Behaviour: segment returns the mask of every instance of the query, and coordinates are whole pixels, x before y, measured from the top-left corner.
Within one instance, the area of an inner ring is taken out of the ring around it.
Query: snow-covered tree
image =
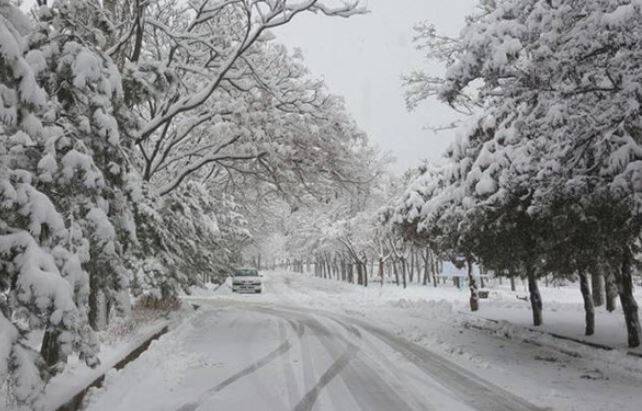
[[[284,200],[294,207],[321,200],[329,192],[371,178],[356,166],[355,158],[368,150],[364,136],[349,117],[340,99],[328,93],[323,82],[312,78],[297,53],[292,54],[275,42],[270,30],[287,23],[299,13],[312,12],[344,17],[364,12],[359,3],[321,2],[302,3],[293,1],[225,2],[202,0],[188,3],[172,0],[151,3],[104,2],[103,15],[112,16],[106,20],[105,50],[121,69],[126,101],[136,114],[142,128],[123,131],[135,146],[134,157],[143,179],[149,183],[144,190],[149,204],[159,201],[165,211],[139,207],[136,215],[152,225],[165,219],[147,217],[171,214],[166,204],[182,199],[184,185],[197,181],[207,185],[207,192],[224,193],[238,203],[240,213],[249,220],[270,208],[261,204]],[[155,244],[157,235],[140,241]],[[154,200],[156,193],[173,199]],[[173,226],[165,223],[156,234]],[[244,233],[237,244],[248,243]],[[212,215],[213,220],[224,216]]]
[[[314,259],[315,274],[324,277],[335,278],[367,286],[377,263],[379,270],[379,277],[383,279],[383,265],[391,255],[388,240],[389,231],[381,225],[379,209],[393,197],[395,186],[390,180],[395,180],[383,173],[387,159],[381,158],[369,149],[362,156],[354,158],[354,167],[375,177],[367,180],[343,181],[345,190],[329,191],[324,200],[319,203],[308,204],[293,212],[286,221],[284,233],[287,240],[286,247],[291,258],[297,261]]]
[[[124,104],[120,74],[111,59],[101,51],[107,35],[104,24],[106,18],[98,2],[57,1],[51,9],[44,6],[38,9],[39,25],[30,37],[30,49],[41,58],[37,80],[52,98],[56,123],[63,131],[63,135],[48,145],[48,156],[40,164],[40,177],[43,189],[52,195],[55,204],[65,212],[65,216],[88,240],[87,259],[82,263],[90,275],[89,316],[92,327],[100,328],[99,317],[109,317],[109,307],[128,309],[127,294],[129,275],[123,264],[123,254],[136,240],[136,230],[131,207],[132,197],[137,191],[137,179],[132,175],[126,151],[131,148],[127,138],[121,138],[121,130],[127,127],[131,114]]]
[[[465,188],[464,205],[480,222],[471,226],[488,227],[488,216],[523,226],[511,233],[525,241],[520,263],[531,272],[534,262],[545,256],[536,251],[528,253],[529,244],[538,244],[542,238],[534,221],[547,221],[540,214],[559,197],[574,201],[583,221],[591,211],[586,205],[608,199],[620,213],[630,230],[613,232],[611,237],[601,239],[599,253],[609,265],[619,285],[631,346],[639,345],[639,325],[636,303],[632,295],[631,264],[640,230],[639,214],[640,120],[640,66],[631,62],[639,60],[639,24],[642,17],[639,2],[591,0],[579,3],[572,1],[516,0],[512,1],[484,1],[480,3],[482,12],[468,19],[467,25],[458,38],[440,37],[430,24],[419,25],[418,39],[431,57],[443,61],[448,67],[444,78],[431,77],[419,72],[407,77],[410,106],[433,95],[461,111],[478,110],[481,120],[469,135],[470,153],[462,164],[471,166],[460,179]],[[607,217],[598,232],[605,233],[611,222]],[[493,224],[499,230],[507,229],[505,225]]]
[[[56,105],[37,82],[37,76],[45,66],[44,57],[40,51],[29,50],[27,38],[33,28],[28,19],[8,1],[1,1],[0,6],[0,70],[3,74],[0,80],[0,95],[2,110],[0,118],[0,378],[2,382],[3,401],[15,401],[20,405],[33,406],[50,374],[63,366],[67,356],[75,352],[89,365],[97,364],[95,338],[87,322],[86,302],[89,292],[89,278],[82,265],[88,258],[87,239],[76,224],[65,219],[51,192],[40,188],[49,181],[42,173],[51,162],[52,151],[56,141],[64,138],[64,128],[56,123]],[[29,347],[25,341],[28,333],[38,329],[46,330],[41,355]]]
[[[244,217],[240,214],[236,203],[225,196],[218,198],[213,196],[203,183],[189,182],[169,195],[159,198],[145,190],[142,201],[136,206],[136,219],[138,231],[139,245],[129,254],[127,264],[133,272],[132,291],[135,296],[143,294],[160,299],[168,298],[188,289],[188,286],[227,276],[237,260],[242,249],[247,243],[250,237]]]
[[[132,135],[137,146],[143,178],[156,184],[161,194],[169,194],[191,175],[201,178],[232,172],[250,174],[269,181],[278,189],[300,177],[301,170],[318,163],[309,164],[302,158],[301,141],[306,148],[322,141],[311,127],[315,127],[322,133],[329,134],[320,121],[327,116],[315,111],[333,110],[337,100],[325,93],[321,82],[310,79],[304,66],[290,56],[284,47],[275,43],[269,31],[287,23],[301,13],[312,12],[344,17],[364,12],[358,2],[350,3],[278,1],[237,2],[202,0],[191,2],[165,0],[158,2],[134,4],[107,2],[105,6],[120,24],[111,38],[109,52],[122,68],[127,100],[137,113],[143,126]],[[324,177],[323,171],[313,175]]]

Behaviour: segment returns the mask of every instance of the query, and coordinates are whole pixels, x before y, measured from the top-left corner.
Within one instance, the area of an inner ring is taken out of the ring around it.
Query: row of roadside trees
[[[328,93],[323,83],[309,75],[300,57],[276,42],[271,32],[305,12],[345,18],[365,11],[358,2],[268,0],[250,1],[205,0],[115,1],[40,0],[27,15],[10,0],[0,0],[0,397],[4,407],[38,408],[45,383],[75,355],[89,366],[98,366],[99,334],[115,316],[129,317],[132,301],[142,294],[158,300],[170,300],[193,284],[228,273],[254,235],[251,224],[262,203],[279,200],[293,205],[308,197],[316,199],[331,187],[340,187],[357,178],[359,154],[368,150],[367,140],[347,114],[340,99]]]
[[[537,279],[550,273],[560,277],[579,276],[587,314],[586,334],[593,334],[594,318],[588,276],[598,288],[604,281],[612,291],[616,287],[625,317],[630,347],[639,346],[640,327],[632,280],[640,239],[641,114],[642,68],[630,62],[640,58],[638,25],[642,19],[641,5],[636,2],[587,2],[521,0],[500,2],[480,1],[480,12],[469,19],[459,38],[441,37],[429,23],[417,26],[419,48],[448,66],[444,77],[430,77],[418,71],[406,77],[409,105],[434,96],[458,110],[475,112],[466,130],[449,151],[444,165],[431,169],[427,189],[419,187],[405,197],[399,211],[398,221],[412,239],[431,241],[445,254],[480,263],[498,275],[520,275],[528,280],[534,325],[542,324],[542,303]]]
[[[621,303],[631,348],[640,346],[640,324],[633,289],[633,276],[639,262],[642,211],[642,56],[640,27],[642,12],[640,2],[626,0],[618,1],[480,0],[478,12],[466,20],[466,25],[457,38],[440,35],[428,21],[416,26],[416,43],[429,59],[437,60],[446,67],[444,76],[435,76],[419,70],[404,77],[408,107],[417,108],[424,100],[437,98],[463,115],[461,133],[439,164],[426,164],[391,186],[379,181],[377,187],[386,193],[355,209],[349,207],[340,214],[316,214],[317,223],[306,224],[306,230],[295,237],[303,256],[313,252],[321,267],[332,266],[335,254],[365,270],[370,261],[407,260],[406,249],[418,248],[435,260],[448,260],[470,271],[471,309],[478,308],[477,285],[472,275],[472,267],[477,264],[497,276],[524,278],[528,285],[534,325],[542,325],[542,299],[537,282],[543,277],[578,279],[584,300],[587,336],[594,332],[594,306],[606,303],[612,310],[616,296]]]

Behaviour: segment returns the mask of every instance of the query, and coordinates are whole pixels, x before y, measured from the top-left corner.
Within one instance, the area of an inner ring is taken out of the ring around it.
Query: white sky
[[[368,133],[371,140],[383,150],[391,152],[398,160],[394,167],[395,171],[402,172],[424,158],[438,159],[452,140],[453,130],[437,133],[424,129],[426,125],[436,126],[446,124],[454,119],[455,115],[447,106],[435,101],[428,102],[411,114],[406,111],[400,76],[414,68],[426,67],[426,62],[412,44],[414,24],[425,19],[435,24],[440,32],[450,35],[456,35],[464,25],[464,17],[474,11],[475,0],[366,0],[371,13],[363,16],[354,16],[348,19],[326,17],[309,14],[297,16],[291,23],[274,31],[280,41],[291,47],[302,48],[307,65],[314,75],[324,78],[331,92],[345,97],[348,108],[362,129]],[[433,66],[431,71],[438,70],[439,66]]]

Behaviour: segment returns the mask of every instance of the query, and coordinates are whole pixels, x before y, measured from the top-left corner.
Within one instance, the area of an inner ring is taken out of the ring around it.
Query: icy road
[[[149,351],[117,375],[108,376],[107,387],[88,401],[88,409],[93,410],[340,410],[513,410],[535,410],[535,406],[503,389],[482,379],[446,358],[384,330],[362,317],[342,313],[329,306],[324,309],[307,307],[291,297],[298,290],[291,290],[290,274],[273,274],[267,278],[264,295],[231,295],[226,285],[211,298],[197,299],[202,309],[176,330],[154,343]]]

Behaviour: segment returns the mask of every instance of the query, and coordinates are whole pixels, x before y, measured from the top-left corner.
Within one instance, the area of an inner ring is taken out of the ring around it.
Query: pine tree
[[[56,123],[63,129],[64,135],[48,147],[49,154],[41,170],[42,189],[52,194],[55,204],[66,213],[65,217],[89,240],[85,247],[87,254],[82,266],[90,273],[89,318],[93,329],[101,329],[100,318],[108,319],[110,307],[128,310],[128,289],[129,275],[123,263],[123,256],[127,248],[135,243],[136,230],[132,210],[132,197],[138,193],[137,182],[125,153],[129,148],[130,140],[121,136],[121,130],[127,128],[131,115],[123,103],[124,95],[118,70],[110,58],[101,51],[110,30],[107,17],[97,2],[58,1],[52,8],[42,7],[38,10],[39,26],[30,37],[30,48],[44,58],[37,80],[52,98]]]
[[[76,246],[85,242],[72,225],[68,224],[49,194],[39,189],[41,181],[40,171],[49,161],[49,153],[53,142],[63,137],[63,130],[55,122],[54,105],[36,81],[36,74],[43,66],[43,56],[35,51],[27,51],[27,41],[25,37],[31,30],[30,22],[7,1],[0,2],[0,73],[0,97],[2,110],[0,120],[0,333],[0,378],[2,384],[3,397],[20,405],[33,406],[51,372],[59,370],[71,353],[76,352],[90,366],[98,364],[96,339],[88,325],[83,300],[88,292],[88,278],[80,263],[85,257],[82,248]],[[26,334],[36,329],[46,329],[45,357],[26,346]]]

